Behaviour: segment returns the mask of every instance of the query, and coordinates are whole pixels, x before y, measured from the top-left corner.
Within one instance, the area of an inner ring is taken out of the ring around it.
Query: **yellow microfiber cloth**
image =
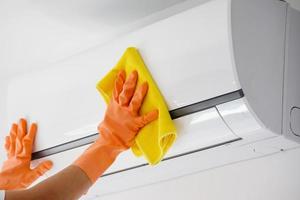
[[[148,160],[149,164],[153,165],[159,163],[168,150],[172,145],[176,138],[176,129],[169,113],[168,108],[157,86],[152,78],[150,73],[144,63],[137,49],[133,47],[129,47],[125,52],[117,64],[102,80],[97,83],[97,88],[103,97],[106,103],[110,101],[114,87],[114,82],[120,70],[124,69],[128,76],[135,69],[138,73],[138,85],[146,81],[149,86],[148,92],[141,109],[139,113],[144,114],[155,109],[159,109],[159,115],[158,119],[141,129],[135,140],[135,143],[131,149],[136,156],[144,156]]]

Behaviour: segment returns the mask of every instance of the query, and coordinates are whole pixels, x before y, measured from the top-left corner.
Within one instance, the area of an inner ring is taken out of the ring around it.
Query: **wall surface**
[[[100,1],[90,0],[73,0],[71,4],[68,0],[40,1],[35,1],[27,0],[15,2],[8,0],[0,0],[0,77],[22,73],[46,67],[58,61],[82,51],[100,44],[118,35],[126,33],[133,27],[139,26],[138,20],[150,17],[152,13],[161,11],[178,3],[184,0],[166,0],[162,1],[158,0],[149,1],[145,0],[104,0]]]

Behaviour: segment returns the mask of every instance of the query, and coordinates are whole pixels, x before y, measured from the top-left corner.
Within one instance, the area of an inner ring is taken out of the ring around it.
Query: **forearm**
[[[7,191],[6,194],[5,200],[33,200],[37,199],[50,200],[73,200],[78,199],[87,192],[87,191],[92,184],[87,175],[77,166],[71,165],[55,175],[47,179],[31,188],[26,190],[14,191]]]
[[[138,77],[137,71],[133,71],[125,82],[126,74],[122,69],[118,74],[116,80],[112,98],[108,106],[104,119],[98,127],[99,133],[99,137],[73,164],[59,173],[27,190],[7,192],[6,196],[6,200],[31,200],[35,199],[50,200],[72,200],[80,198],[104,172],[115,160],[120,153],[128,149],[134,144],[135,138],[140,129],[158,118],[158,110],[154,110],[141,116],[139,112],[148,89],[147,83],[144,83],[135,90]],[[32,153],[31,148],[28,152]]]
[[[87,192],[87,191],[92,185],[113,162],[121,151],[117,147],[112,145],[100,135],[98,140],[94,143],[71,165],[60,172],[36,185],[28,190],[7,192],[5,200],[33,200],[37,199],[50,200],[74,200],[78,199]]]

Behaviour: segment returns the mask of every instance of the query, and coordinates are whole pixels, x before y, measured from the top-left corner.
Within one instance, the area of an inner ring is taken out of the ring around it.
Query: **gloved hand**
[[[0,173],[0,189],[6,190],[21,189],[28,187],[32,183],[41,176],[52,167],[52,161],[47,161],[41,162],[36,168],[32,169],[30,168],[31,156],[34,141],[37,130],[37,126],[34,122],[30,127],[28,134],[27,131],[27,123],[25,119],[20,119],[19,125],[13,124],[10,131],[10,135],[6,137],[5,146],[7,153],[8,158],[4,163],[2,169]]]
[[[116,158],[118,154],[132,146],[135,138],[141,128],[158,118],[158,110],[152,111],[143,116],[139,115],[139,111],[147,92],[148,88],[148,84],[144,83],[135,91],[138,75],[136,71],[132,72],[127,80],[125,82],[125,71],[120,71],[115,82],[115,86],[112,99],[107,108],[104,119],[98,127],[99,133],[99,138],[76,160],[74,164],[82,169],[90,179],[93,184],[113,162]]]

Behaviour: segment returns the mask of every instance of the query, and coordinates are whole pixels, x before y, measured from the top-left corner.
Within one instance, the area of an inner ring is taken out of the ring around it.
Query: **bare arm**
[[[5,196],[5,200],[41,200],[39,199],[48,200],[73,200],[78,199],[87,192],[88,189],[92,184],[86,174],[77,166],[71,165],[55,175],[38,184],[31,188],[26,190],[12,191],[7,191]]]

